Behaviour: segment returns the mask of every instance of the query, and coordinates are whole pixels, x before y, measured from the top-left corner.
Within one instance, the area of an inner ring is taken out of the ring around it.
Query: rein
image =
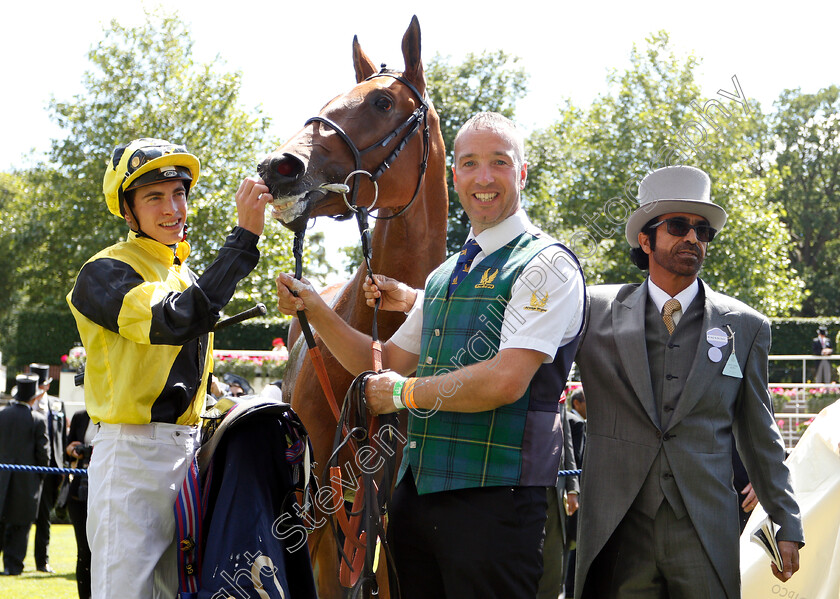
[[[379,339],[377,321],[381,298],[375,300],[371,334],[372,370],[359,375],[352,383],[339,410],[323,359],[304,311],[296,312],[318,378],[337,423],[333,452],[324,470],[329,472],[333,503],[327,510],[336,517],[329,519],[338,540],[340,563],[339,579],[342,586],[352,589],[351,597],[378,596],[376,573],[379,547],[385,550],[391,598],[399,598],[399,586],[385,535],[385,515],[390,498],[390,486],[396,463],[397,440],[393,432],[398,416],[369,417],[364,396],[367,378],[382,371],[382,347]],[[305,126],[317,121],[329,127],[345,142],[353,155],[355,167],[343,184],[329,184],[324,187],[340,190],[349,209],[356,216],[368,278],[373,279],[371,260],[372,249],[368,218],[388,220],[399,216],[411,207],[419,195],[427,168],[430,149],[430,130],[427,116],[429,104],[414,86],[402,76],[386,72],[383,64],[382,71],[366,80],[386,76],[398,80],[412,91],[421,104],[402,124],[371,146],[360,150],[341,126],[326,117],[316,116],[307,120]],[[382,217],[370,215],[378,196],[378,180],[420,129],[423,124],[423,154],[417,183],[411,200],[394,214]],[[338,464],[339,452],[345,447],[350,447],[356,457],[360,451],[375,452],[384,464],[378,486],[375,474],[362,467],[361,481],[348,514],[344,505],[341,468]],[[394,149],[372,173],[363,168],[362,161],[364,155],[377,148],[386,147],[399,137]],[[377,190],[373,202],[369,207],[358,206],[359,174],[367,174]],[[305,229],[295,233],[293,252],[295,260],[295,278],[301,280]],[[390,422],[380,436],[379,420]],[[346,539],[341,547],[336,521]],[[371,446],[371,440],[375,441],[379,448]],[[352,178],[352,187],[345,185]]]
[[[332,505],[322,507],[331,517],[329,521],[337,542],[340,561],[339,582],[343,587],[351,589],[351,598],[379,596],[376,574],[380,547],[385,549],[391,598],[396,599],[400,597],[398,580],[385,533],[385,515],[390,499],[390,483],[395,471],[398,441],[392,431],[398,421],[396,414],[369,417],[364,395],[367,378],[382,371],[381,360],[381,343],[378,338],[376,322],[380,300],[376,299],[372,329],[372,357],[375,370],[365,372],[354,379],[339,410],[323,359],[304,311],[298,311],[297,316],[320,384],[337,423],[333,451],[323,471],[329,473]],[[363,449],[369,458],[371,453],[378,454],[383,464],[379,487],[374,473],[362,467],[361,486],[357,480],[355,497],[348,513],[345,503],[341,468],[338,464],[338,457],[343,447],[349,447],[355,458]],[[293,251],[295,259],[295,278],[300,280],[302,276],[302,260],[305,231],[295,232]],[[368,275],[371,279],[369,229],[362,230],[362,243]],[[379,418],[388,419],[391,429],[377,437]],[[378,448],[371,447],[370,439],[376,439]],[[340,529],[345,537],[342,548]]]

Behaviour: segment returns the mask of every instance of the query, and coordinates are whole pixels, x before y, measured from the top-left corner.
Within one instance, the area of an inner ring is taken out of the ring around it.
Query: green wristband
[[[405,409],[402,399],[402,390],[406,379],[395,382],[393,389],[393,393],[392,397],[394,405],[398,410]]]

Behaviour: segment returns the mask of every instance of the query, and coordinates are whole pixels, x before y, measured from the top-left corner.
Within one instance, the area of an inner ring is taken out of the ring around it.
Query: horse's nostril
[[[280,160],[276,166],[276,172],[283,176],[293,176],[294,172],[294,166],[291,161],[285,160]]]
[[[285,153],[280,156],[276,156],[269,159],[268,164],[268,172],[279,177],[286,182],[297,181],[304,173],[305,167],[302,161],[297,156]]]

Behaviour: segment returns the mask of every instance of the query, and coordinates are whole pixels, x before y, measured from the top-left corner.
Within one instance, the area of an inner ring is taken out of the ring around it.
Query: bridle
[[[343,184],[324,184],[323,188],[341,193],[348,208],[356,216],[367,274],[373,280],[370,234],[368,216],[382,220],[392,219],[402,214],[411,207],[419,195],[427,168],[430,150],[429,103],[413,84],[399,74],[386,72],[384,63],[380,72],[369,77],[365,81],[380,77],[391,77],[410,89],[421,104],[405,121],[378,141],[361,151],[340,125],[327,117],[315,116],[306,121],[305,126],[318,122],[330,128],[342,139],[353,155],[355,169],[347,175]],[[378,595],[374,563],[377,540],[381,542],[388,562],[391,597],[399,598],[399,589],[389,549],[385,540],[384,521],[394,463],[387,458],[379,489],[372,474],[363,472],[362,485],[348,517],[341,502],[333,508],[338,524],[345,536],[343,547],[338,543],[340,558],[340,579],[342,586],[352,588],[352,597],[367,593]],[[382,371],[381,351],[377,323],[380,298],[375,301],[371,332],[373,369],[358,376],[348,390],[343,406],[339,410],[322,357],[304,311],[296,312],[318,378],[337,423],[336,435],[333,450],[324,471],[329,473],[334,495],[341,492],[341,469],[337,466],[339,451],[347,445],[355,452],[359,448],[370,447],[370,440],[378,429],[376,417],[366,420],[364,393],[366,378]],[[417,183],[410,202],[389,216],[370,216],[378,198],[378,180],[393,163],[412,138],[423,126],[423,151]],[[365,170],[362,163],[364,156],[375,149],[387,147],[397,139],[396,146],[373,172]],[[367,207],[357,205],[359,182],[357,175],[367,174],[375,187],[374,201]],[[295,278],[301,280],[305,229],[295,232],[293,251],[295,259]],[[396,453],[396,439],[390,433],[386,441],[393,449],[387,452],[392,458]],[[360,533],[360,525],[363,520],[366,530]],[[331,523],[338,539],[335,519]],[[352,186],[346,185],[352,178]]]
[[[350,178],[360,174],[367,174],[374,184],[394,162],[405,147],[423,124],[423,154],[417,183],[412,197],[408,204],[390,216],[372,216],[372,218],[384,220],[395,218],[410,208],[419,194],[427,167],[430,148],[430,131],[427,117],[429,104],[426,97],[420,93],[412,83],[399,74],[387,72],[383,63],[379,73],[369,76],[365,81],[381,77],[391,77],[410,89],[421,104],[405,121],[378,141],[364,149],[360,150],[350,137],[338,123],[326,117],[320,116],[311,117],[305,122],[305,126],[317,122],[327,125],[341,138],[350,150],[354,159],[354,168],[344,181],[345,186]],[[388,146],[392,141],[404,133],[404,134],[392,151],[372,173],[364,169],[362,162],[364,155],[376,149]],[[342,192],[345,203],[350,211],[357,214],[361,208],[357,206],[357,200],[359,188],[358,179],[354,178],[351,190],[351,199],[347,201],[346,192]],[[374,202],[365,209],[369,212],[375,207],[376,196]]]
[[[321,116],[315,116],[308,119],[304,126],[317,122],[327,125],[341,138],[350,150],[354,159],[354,170],[347,175],[344,184],[326,184],[326,188],[340,188],[346,205],[356,216],[367,274],[372,279],[370,229],[368,223],[368,216],[380,220],[388,220],[399,216],[411,207],[419,195],[427,168],[430,149],[430,131],[428,119],[429,102],[412,83],[399,74],[387,72],[384,63],[379,72],[365,79],[367,81],[380,77],[390,77],[400,82],[411,90],[420,104],[405,121],[378,141],[361,151],[343,128],[332,120]],[[374,216],[369,214],[376,204],[378,193],[377,181],[394,162],[411,139],[423,125],[423,152],[418,179],[412,198],[404,207],[389,216]],[[385,147],[403,134],[392,151],[372,173],[364,169],[362,162],[364,155],[377,148]],[[367,174],[376,187],[376,196],[369,207],[357,206],[359,187],[357,174]],[[377,319],[380,302],[378,297],[375,302],[371,334],[373,341],[372,348],[375,372],[381,370],[381,345],[378,334]],[[295,262],[295,278],[301,279],[305,230],[296,231],[293,246]],[[304,312],[297,313],[301,329],[311,353],[316,345]],[[317,374],[329,400],[331,393],[327,391],[326,368]],[[331,407],[337,422],[339,418],[338,407],[333,397]],[[352,188],[345,183],[352,178]],[[350,190],[350,201],[346,198]],[[316,371],[320,370],[316,362]]]

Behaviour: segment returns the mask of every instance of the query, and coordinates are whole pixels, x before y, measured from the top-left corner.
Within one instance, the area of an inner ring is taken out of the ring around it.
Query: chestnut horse
[[[445,257],[448,198],[445,176],[445,151],[438,117],[426,96],[426,82],[421,57],[419,22],[414,16],[401,42],[406,69],[401,73],[376,69],[354,36],[353,57],[357,86],[329,102],[300,132],[268,156],[258,170],[273,195],[274,216],[290,229],[301,232],[310,217],[349,215],[347,200],[331,184],[347,183],[359,187],[352,192],[358,206],[369,206],[375,200],[379,218],[393,216],[390,220],[377,220],[371,240],[372,270],[418,288],[423,286],[426,277]],[[331,453],[337,424],[300,337],[292,350],[283,390],[311,436],[316,464],[315,473],[322,485],[327,481],[323,469]],[[317,583],[320,599],[341,598],[342,592],[338,576],[339,562],[336,542],[329,525],[318,527],[308,538],[313,564],[317,569]],[[374,311],[366,305],[361,285],[367,273],[364,263],[336,296],[332,307],[355,329],[371,333]],[[353,379],[317,338],[335,396],[341,400]],[[379,336],[384,343],[405,319],[402,313],[382,312],[377,319]],[[425,120],[416,136],[405,135],[416,116]],[[351,175],[360,166],[367,174]],[[380,581],[379,587],[386,593],[387,585]],[[372,182],[377,177],[378,195]],[[429,134],[426,140],[423,130],[427,125]]]

